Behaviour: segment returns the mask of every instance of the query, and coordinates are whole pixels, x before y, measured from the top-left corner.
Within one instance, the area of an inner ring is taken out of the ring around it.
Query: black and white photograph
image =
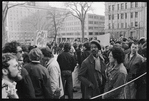
[[[33,1],[2,1],[2,81],[2,99],[147,99],[146,81],[147,71],[146,69],[147,61],[147,2],[121,2],[113,1],[109,2],[103,1]]]

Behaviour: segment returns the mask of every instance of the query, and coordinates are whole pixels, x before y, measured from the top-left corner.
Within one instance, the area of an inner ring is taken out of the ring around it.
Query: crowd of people
[[[66,94],[68,97],[68,99],[74,99],[73,92],[78,91],[74,88],[76,87],[76,82],[80,82],[79,86],[81,87],[82,99],[89,99],[95,96],[102,94],[118,87],[132,80],[137,77],[146,72],[146,58],[147,40],[144,38],[140,38],[139,40],[135,40],[131,38],[121,38],[118,40],[110,40],[110,45],[104,46],[100,44],[100,40],[94,40],[88,41],[84,43],[61,43],[58,45],[47,43],[46,47],[41,48],[34,45],[32,46],[23,45],[16,41],[6,43],[2,50],[2,98],[17,99],[25,99],[29,98],[34,99],[66,99]],[[97,99],[146,99],[146,76],[143,76],[135,81],[110,93],[104,95],[100,97],[97,97]],[[54,54],[59,55],[55,58]]]

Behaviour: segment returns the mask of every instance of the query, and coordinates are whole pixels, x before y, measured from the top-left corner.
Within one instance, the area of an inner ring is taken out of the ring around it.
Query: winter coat
[[[60,96],[61,98],[64,94],[63,86],[61,77],[61,73],[59,65],[55,58],[52,58],[52,60],[51,58],[47,64],[47,68],[50,76],[51,86],[51,88],[53,93],[58,89],[62,90],[60,92]]]
[[[21,74],[23,78],[22,80],[18,81],[16,86],[18,95],[19,97],[19,99],[29,98],[33,99],[31,98],[35,98],[35,89],[34,89],[32,81],[27,70],[23,67],[22,66],[21,73]]]
[[[24,66],[28,72],[32,81],[35,91],[35,94],[36,98],[42,99],[53,98],[52,90],[51,89],[51,85],[50,78],[47,68],[44,67],[39,63],[32,62],[27,64]]]
[[[103,93],[104,86],[105,82],[105,73],[104,75],[106,67],[106,66],[101,58],[99,56],[100,60],[101,72],[99,72],[101,76],[98,78],[102,78],[102,82],[99,83],[97,79],[98,79],[96,73],[98,72],[95,69],[95,61],[92,54],[91,54],[82,62],[81,69],[80,67],[78,77],[80,81],[81,81],[84,86],[85,84],[85,91],[84,98],[87,99],[92,98],[90,97],[96,96],[102,93]],[[93,86],[93,88],[89,87],[90,85],[91,83]]]
[[[68,52],[64,52],[66,51],[62,52],[62,53],[58,55],[57,60],[60,66],[61,71],[66,70],[71,70],[69,71],[73,72],[76,65],[76,61],[73,55],[72,55]]]
[[[104,92],[107,92],[122,85],[126,83],[127,71],[123,64],[123,63],[120,64],[112,68],[108,69],[106,69],[106,82]],[[126,91],[125,87],[121,87],[123,88],[119,88],[119,89],[105,95],[104,94],[104,99],[125,99],[126,97]]]
[[[127,77],[128,81],[129,81],[135,78],[136,76],[137,71],[140,67],[143,61],[143,57],[139,54],[138,53],[134,55],[131,59],[129,59],[130,55],[130,53],[126,54],[125,57],[124,65],[126,68],[128,73],[128,77],[127,75],[128,79]]]

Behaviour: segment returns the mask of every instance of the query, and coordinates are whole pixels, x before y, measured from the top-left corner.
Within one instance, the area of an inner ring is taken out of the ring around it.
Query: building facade
[[[42,26],[44,25],[47,19],[46,20],[47,9],[44,9],[42,5],[43,5],[42,3],[41,7],[38,2],[36,6],[36,3],[34,2],[28,2],[28,3],[24,5],[20,5],[10,8],[8,11],[7,20],[6,18],[7,27],[6,25],[7,31],[8,41],[11,41],[16,40],[22,43],[33,44],[34,44],[36,37],[36,32],[39,30],[45,29]],[[15,4],[9,3],[9,5],[11,5],[10,6]],[[48,6],[47,4],[46,7]]]
[[[47,5],[48,3],[33,2],[29,2],[25,5],[20,5],[13,7],[10,9],[9,9],[7,17],[7,29],[8,41],[11,41],[16,40],[22,43],[36,44],[35,43],[37,32],[37,31],[44,30],[46,30],[50,36],[49,41],[52,41],[54,37],[54,33],[49,27],[53,26],[52,24],[53,22],[49,19],[49,15],[48,12],[53,9],[55,9],[60,12],[58,13],[66,12],[66,9],[58,8],[54,8]],[[81,32],[81,25],[80,20],[75,17],[71,15],[67,16],[62,25],[60,29],[59,31],[58,29],[58,35],[56,40],[57,42],[66,41],[72,41],[76,39],[77,39],[81,40],[82,36]],[[85,24],[85,38],[88,39],[97,38],[98,35],[100,35],[104,34],[104,25],[105,17],[100,15],[92,14],[88,14],[86,15]],[[12,5],[11,2],[10,5]]]
[[[80,42],[82,38],[81,23],[79,19],[71,15],[67,17],[64,22],[63,26],[60,31],[58,36],[58,40],[57,40],[58,42],[65,41],[72,41],[76,39],[80,40]],[[104,16],[100,15],[92,14],[87,14],[85,20],[84,38],[87,39],[91,39],[95,38],[96,39],[98,35],[103,35],[104,33],[104,20],[105,20]]]
[[[106,2],[105,5],[105,33],[109,33],[111,34],[111,38],[116,38],[116,39],[120,37],[120,35],[122,35],[127,38],[129,37],[133,37],[139,39],[141,37],[146,37],[147,33],[147,28],[146,30],[147,24],[147,3],[145,2]]]

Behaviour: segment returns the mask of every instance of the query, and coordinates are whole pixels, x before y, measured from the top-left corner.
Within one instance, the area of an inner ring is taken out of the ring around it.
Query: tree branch
[[[24,5],[26,3],[19,3],[8,7],[8,9],[9,9],[16,6],[20,5]]]

